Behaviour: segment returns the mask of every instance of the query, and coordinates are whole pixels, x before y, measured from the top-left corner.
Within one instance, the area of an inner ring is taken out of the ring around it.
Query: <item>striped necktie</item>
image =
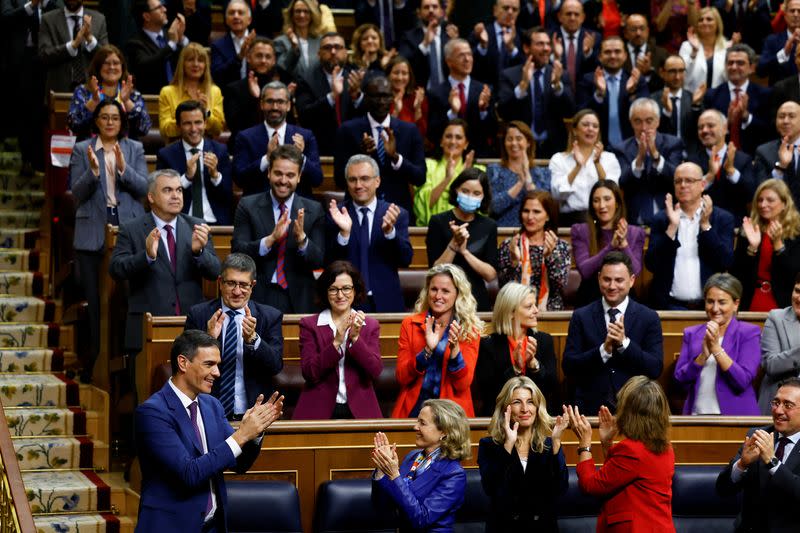
[[[226,313],[228,317],[226,322],[225,333],[223,344],[222,359],[220,365],[220,376],[215,383],[218,387],[215,395],[220,401],[227,416],[234,414],[235,378],[237,351],[239,336],[238,327],[235,319],[236,311],[229,309]]]

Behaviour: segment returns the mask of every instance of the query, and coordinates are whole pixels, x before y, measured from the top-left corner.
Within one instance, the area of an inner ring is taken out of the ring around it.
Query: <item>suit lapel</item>
[[[202,443],[198,442],[189,415],[178,397],[167,382],[162,389],[167,405],[171,410],[181,432],[185,435],[187,440],[191,442],[196,453],[202,455]]]
[[[168,254],[163,238],[160,235],[159,242],[156,263],[160,264],[165,270],[171,274],[172,272]],[[155,220],[151,211],[150,216],[143,217],[143,231],[145,239],[154,228],[156,228]]]
[[[601,301],[596,301],[594,304],[596,310],[592,313],[592,317],[594,322],[594,329],[595,333],[602,338],[606,337],[607,330],[607,326],[605,322],[605,315]],[[595,344],[595,342],[591,342],[591,344]]]
[[[176,225],[178,228],[176,243],[176,270],[175,275],[179,277],[179,275],[186,266],[183,258],[188,258],[191,253],[191,245],[193,229],[189,224],[186,219],[179,215],[176,219]],[[188,254],[183,252],[188,250]]]

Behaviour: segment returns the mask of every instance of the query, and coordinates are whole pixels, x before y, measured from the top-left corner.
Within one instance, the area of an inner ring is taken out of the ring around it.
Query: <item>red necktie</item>
[[[463,83],[459,81],[458,87],[459,95],[458,93],[460,104],[460,109],[458,115],[460,118],[464,118],[466,115],[466,108],[467,104],[466,102],[465,87]]]
[[[277,284],[284,289],[288,288],[288,284],[286,280],[284,267],[285,263],[286,248],[287,242],[287,236],[285,236],[278,242],[278,254],[276,268],[275,272]],[[280,217],[282,218],[286,211],[286,205],[282,201],[279,205],[280,213]]]
[[[741,133],[741,114],[736,113],[731,117],[729,117],[730,127],[730,141],[735,145],[737,149],[741,148],[741,141],[740,137]],[[736,106],[739,104],[741,97],[741,88],[734,88],[734,96],[733,105]]]
[[[546,23],[546,0],[539,0],[538,5],[539,12],[540,16],[540,25],[545,27]]]
[[[576,53],[574,41],[575,41],[575,34],[569,34],[568,37],[567,62],[567,68],[573,93],[573,95],[576,87]]]
[[[721,173],[722,167],[720,163],[720,157],[719,153],[715,153],[717,154],[714,154],[714,160],[715,164],[718,164],[717,169],[717,171],[715,177],[715,181],[718,181],[720,177]]]

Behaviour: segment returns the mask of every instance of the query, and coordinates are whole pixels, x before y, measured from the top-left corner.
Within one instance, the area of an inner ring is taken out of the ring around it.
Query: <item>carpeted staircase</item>
[[[19,154],[8,150],[0,152],[0,402],[3,406],[38,533],[133,532],[133,521],[125,515],[126,491],[113,475],[107,473],[109,466],[108,433],[109,402],[107,393],[93,386],[80,384],[67,377],[66,371],[74,369],[76,365],[74,332],[71,327],[60,327],[61,303],[48,298],[46,251],[40,253],[42,228],[47,225],[43,176],[25,177],[19,175],[20,163]]]

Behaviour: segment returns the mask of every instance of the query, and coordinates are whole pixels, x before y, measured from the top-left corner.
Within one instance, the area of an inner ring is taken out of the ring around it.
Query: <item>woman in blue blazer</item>
[[[396,444],[390,444],[385,434],[379,432],[375,435],[372,460],[376,467],[373,477],[373,500],[380,504],[381,500],[390,500],[399,511],[400,519],[400,531],[449,533],[453,531],[456,513],[463,503],[467,477],[459,461],[470,458],[470,431],[464,409],[452,400],[430,399],[425,401],[414,426],[416,449],[412,450],[400,464],[396,451]]]
[[[681,351],[675,370],[675,379],[689,390],[683,410],[683,415],[725,415],[756,416],[760,415],[753,383],[761,361],[760,339],[761,333],[757,325],[737,321],[735,317],[742,293],[742,285],[735,276],[725,273],[711,275],[704,287],[705,308],[709,322],[685,328]]]

